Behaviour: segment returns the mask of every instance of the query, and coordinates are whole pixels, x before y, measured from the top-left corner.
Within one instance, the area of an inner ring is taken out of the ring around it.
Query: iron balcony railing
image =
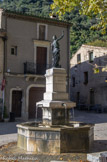
[[[24,65],[24,74],[33,74],[44,75],[46,73],[46,69],[50,68],[52,66],[48,64],[36,64],[32,62],[25,62]]]

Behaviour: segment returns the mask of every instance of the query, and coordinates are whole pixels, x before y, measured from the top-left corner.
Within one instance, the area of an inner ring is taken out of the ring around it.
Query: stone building
[[[45,79],[44,75],[47,68],[51,67],[51,62],[52,54],[51,50],[50,45],[52,41],[52,36],[55,35],[58,37],[62,34],[62,31],[64,31],[64,38],[60,42],[60,56],[61,58],[60,63],[61,67],[66,69],[69,79],[69,52],[70,54],[69,45],[69,34],[70,24],[66,22],[56,20],[56,19],[40,17],[36,16],[19,14],[20,13],[14,13],[9,11],[5,11],[1,9],[0,12],[0,86],[2,86],[3,79],[5,80],[4,99],[5,103],[8,113],[12,111],[15,115],[15,117],[26,119],[31,118],[35,118],[36,108],[36,101],[42,100],[45,89]],[[0,90],[0,97],[2,100],[3,92]],[[41,111],[37,114],[40,115]]]
[[[80,49],[75,53],[70,61],[70,66],[71,78],[70,89],[71,93],[70,94],[71,100],[76,102],[77,104],[81,104],[94,105],[99,104],[106,107],[107,105],[107,81],[106,83],[107,75],[107,68],[105,68],[107,65],[107,48],[103,47],[98,47],[86,45],[82,45]]]

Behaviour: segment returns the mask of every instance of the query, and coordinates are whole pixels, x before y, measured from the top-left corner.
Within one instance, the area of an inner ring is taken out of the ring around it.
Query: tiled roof
[[[71,22],[64,21],[60,20],[47,17],[43,16],[45,17],[41,16],[38,16],[37,14],[37,16],[29,14],[24,14],[20,12],[11,11],[7,10],[3,10],[3,15],[4,15],[8,17],[16,18],[17,19],[22,19],[30,21],[35,21],[36,23],[36,21],[40,22],[49,23],[53,25],[66,26],[71,26],[72,25]]]

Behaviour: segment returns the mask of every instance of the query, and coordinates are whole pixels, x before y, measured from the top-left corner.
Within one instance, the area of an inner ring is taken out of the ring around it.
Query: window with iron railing
[[[25,62],[24,65],[24,74],[33,74],[44,75],[46,73],[46,69],[50,68],[52,66],[48,64],[36,64],[32,62]]]

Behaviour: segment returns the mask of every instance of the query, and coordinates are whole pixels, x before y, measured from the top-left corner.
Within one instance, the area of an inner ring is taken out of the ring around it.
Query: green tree
[[[84,44],[91,42],[93,44],[94,41],[96,40],[100,40],[104,41],[107,40],[107,35],[102,35],[101,31],[99,30],[91,30],[90,26],[97,26],[95,25],[99,23],[99,20],[94,16],[90,18],[87,16],[79,13],[80,9],[79,6],[77,7],[73,7],[75,8],[71,11],[73,12],[67,12],[63,15],[62,16],[62,20],[66,21],[70,21],[72,24],[70,31],[70,41],[71,57],[73,53],[74,54],[81,45]],[[52,5],[53,0],[0,0],[0,7],[12,11],[20,12],[24,14],[38,15],[41,16],[49,17],[49,13],[51,12],[50,7],[51,3]],[[79,0],[75,0],[77,1]],[[70,0],[69,1],[70,3]]]
[[[72,24],[70,31],[70,44],[71,58],[73,53],[74,54],[78,49],[79,49],[82,44],[87,44],[89,42],[94,42],[96,39],[105,41],[106,39],[107,41],[107,35],[102,34],[100,30],[93,30],[92,31],[91,26],[97,24],[97,21],[94,16],[93,18],[92,16],[91,20],[88,16],[84,15],[80,15],[79,10],[78,8],[74,8],[76,9],[69,13],[67,13],[64,15],[63,15],[62,19],[65,20],[70,21]]]
[[[54,10],[59,16],[61,19],[61,16],[67,12],[71,12],[72,11],[77,7],[79,8],[79,11],[81,14],[90,16],[95,15],[98,20],[99,18],[98,24],[97,22],[97,26],[93,26],[93,28],[96,27],[101,29],[103,33],[105,33],[107,24],[107,0],[53,0],[54,2],[51,6],[52,10]]]
[[[50,3],[52,3],[52,0],[38,0],[40,1],[36,0],[1,0],[0,3],[0,7],[5,9],[8,10],[12,11],[21,12],[25,14],[28,14],[37,15],[49,17],[50,9]]]

